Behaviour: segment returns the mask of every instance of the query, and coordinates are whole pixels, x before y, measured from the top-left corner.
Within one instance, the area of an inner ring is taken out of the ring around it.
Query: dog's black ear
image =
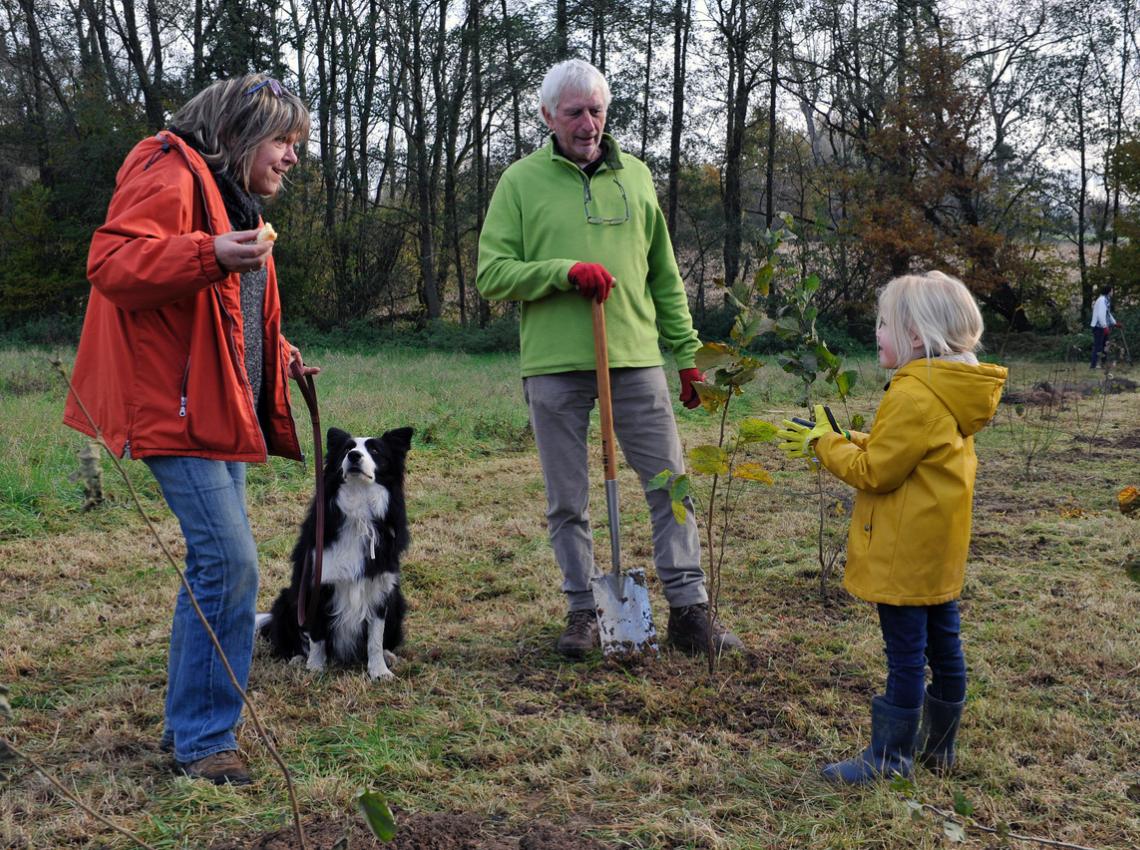
[[[344,431],[334,427],[328,428],[326,439],[326,453],[331,456],[336,453],[338,448],[351,439],[351,435]]]
[[[382,434],[382,440],[394,449],[406,454],[411,449],[411,439],[414,433],[414,429],[410,427],[404,427],[396,429],[390,430]]]

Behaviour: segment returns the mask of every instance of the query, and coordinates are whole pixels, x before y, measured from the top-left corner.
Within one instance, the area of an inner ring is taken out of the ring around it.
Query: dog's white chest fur
[[[346,481],[341,487],[336,500],[337,507],[343,512],[343,522],[332,545],[325,548],[322,558],[322,584],[332,584],[359,581],[364,577],[365,558],[375,558],[375,551],[379,541],[375,520],[386,517],[389,501],[389,491],[381,485],[369,482]]]
[[[372,636],[382,642],[383,619],[374,617],[374,612],[382,608],[384,601],[398,583],[398,573],[384,573],[372,579],[337,583],[334,589],[331,614],[332,622],[330,636],[338,652],[343,655],[351,654],[366,624],[380,633]]]

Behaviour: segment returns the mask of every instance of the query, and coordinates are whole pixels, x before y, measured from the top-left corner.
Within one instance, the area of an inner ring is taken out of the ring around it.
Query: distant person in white
[[[1090,368],[1096,369],[1103,358],[1106,343],[1111,327],[1121,327],[1111,312],[1111,299],[1113,288],[1111,284],[1104,287],[1101,294],[1094,303],[1092,310],[1091,326],[1093,337],[1093,347]]]

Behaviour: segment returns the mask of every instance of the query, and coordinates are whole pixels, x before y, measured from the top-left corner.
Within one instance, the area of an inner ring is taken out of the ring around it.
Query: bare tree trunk
[[[656,13],[655,0],[650,0],[648,12],[646,32],[646,56],[642,112],[641,140],[639,158],[645,160],[649,128],[649,104],[652,73],[654,34],[654,21]]]
[[[772,26],[770,46],[771,64],[769,96],[767,155],[765,181],[765,227],[770,229],[774,219],[774,187],[775,153],[777,134],[777,96],[779,76],[779,58],[780,4],[779,0],[774,0],[771,11],[772,17]]]
[[[680,156],[680,147],[684,116],[684,95],[686,79],[687,51],[691,22],[692,0],[674,0],[673,18],[674,23],[673,89],[666,219],[669,232],[675,239],[679,188]]]

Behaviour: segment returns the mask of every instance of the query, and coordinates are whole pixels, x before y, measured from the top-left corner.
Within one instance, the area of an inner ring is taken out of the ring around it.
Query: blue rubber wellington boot
[[[955,702],[948,702],[932,697],[928,689],[925,698],[923,714],[917,740],[917,748],[919,762],[928,769],[939,774],[946,773],[953,767],[955,759],[955,742],[965,701]]]
[[[870,746],[859,755],[847,760],[827,765],[822,771],[824,778],[833,782],[854,785],[862,785],[895,775],[910,776],[913,766],[916,738],[923,708],[905,709],[889,703],[880,695],[872,699],[871,709],[872,723],[872,740]]]

